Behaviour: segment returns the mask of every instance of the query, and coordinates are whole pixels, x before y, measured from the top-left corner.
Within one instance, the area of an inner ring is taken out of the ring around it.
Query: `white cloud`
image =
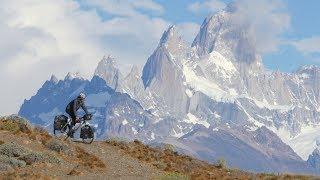
[[[292,42],[291,43],[297,50],[306,55],[309,54],[316,53],[320,53],[320,38],[319,36],[315,36],[313,37],[307,38],[300,40]]]
[[[133,5],[138,8],[141,8],[155,11],[159,13],[163,13],[164,11],[164,10],[163,6],[151,0],[136,0],[132,1]]]
[[[282,42],[281,36],[284,32],[290,28],[290,16],[287,11],[286,5],[280,0],[261,0],[257,1],[247,0],[238,0],[228,6],[227,9],[232,12],[231,22],[235,25],[236,28],[244,28],[248,34],[248,36],[253,43],[254,43],[255,47],[259,53],[266,53],[276,51],[278,47]]]
[[[106,54],[111,54],[124,63],[139,64],[143,64],[157,45],[162,33],[171,23],[159,17],[153,17],[151,14],[159,15],[165,11],[162,6],[150,0],[143,0],[139,1],[133,0],[128,1],[114,0],[103,1],[101,0],[81,0],[77,1],[65,0],[20,0],[1,0],[0,5],[0,80],[2,83],[0,90],[1,101],[0,108],[0,114],[5,114],[17,112],[24,99],[29,97],[34,94],[44,81],[53,74],[62,79],[69,71],[73,72],[80,71],[85,77],[90,78],[99,60]],[[100,12],[106,13],[107,17],[100,17]],[[182,32],[190,33],[191,27]],[[146,14],[145,11],[150,11],[155,12]]]
[[[219,0],[207,0],[203,2],[195,2],[189,5],[188,8],[189,11],[195,13],[195,14],[206,13],[204,14],[212,13],[216,12],[225,8],[226,4],[223,2]]]
[[[138,10],[148,10],[160,14],[164,12],[164,10],[163,6],[151,0],[81,0],[82,3],[88,6],[95,7],[101,9],[110,14],[114,15],[129,16],[133,16],[142,13]]]

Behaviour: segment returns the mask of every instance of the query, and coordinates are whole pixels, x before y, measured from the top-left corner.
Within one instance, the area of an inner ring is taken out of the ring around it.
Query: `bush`
[[[14,170],[9,164],[3,163],[0,162],[0,172],[6,172],[6,173],[14,171]]]
[[[19,157],[29,153],[31,151],[13,142],[10,143],[5,143],[0,145],[0,154],[10,157]]]
[[[12,121],[1,121],[0,124],[0,128],[1,130],[10,131],[15,133],[19,131],[20,129],[17,123],[16,123]]]
[[[16,167],[24,167],[26,166],[26,162],[16,159],[15,158],[2,155],[0,155],[0,163],[5,164],[11,165],[10,166],[15,168]]]
[[[161,170],[163,170],[167,168],[167,164],[161,161],[157,161],[153,163],[154,166]]]
[[[170,144],[164,144],[164,150],[167,150],[173,152],[175,151],[175,149],[174,145]]]
[[[74,152],[75,151],[68,146],[62,142],[56,139],[53,139],[51,140],[44,145],[49,149],[53,151],[59,152],[60,154],[60,152],[70,155],[72,155]]]
[[[227,164],[225,159],[221,158],[222,159],[218,159],[217,163],[217,167],[224,169],[228,168],[227,167]]]
[[[16,116],[12,115],[14,116],[1,117],[0,120],[0,130],[4,130],[13,132],[14,133],[22,132],[25,133],[30,133],[32,129],[33,128],[29,125],[28,121],[18,116]]]
[[[53,155],[46,153],[30,152],[32,153],[30,153],[19,158],[19,159],[24,161],[29,165],[39,162],[48,163],[53,163],[60,164],[62,161],[60,159]]]
[[[41,126],[35,126],[33,131],[36,133],[43,134],[48,134],[47,130],[43,127]]]

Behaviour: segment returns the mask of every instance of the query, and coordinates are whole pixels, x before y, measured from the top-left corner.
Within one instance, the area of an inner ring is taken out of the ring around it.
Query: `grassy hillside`
[[[270,174],[255,174],[227,168],[223,159],[217,164],[210,164],[176,152],[169,145],[162,148],[151,148],[136,140],[132,142],[128,142],[116,140],[111,140],[96,142],[92,144],[86,144],[63,140],[49,135],[44,129],[30,126],[27,121],[19,117],[0,117],[0,179],[68,179],[134,179],[313,179],[312,177],[304,176],[282,175],[278,176]]]

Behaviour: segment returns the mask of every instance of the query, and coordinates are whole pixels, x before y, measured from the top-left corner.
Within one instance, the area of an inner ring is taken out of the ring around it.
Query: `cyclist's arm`
[[[84,101],[81,106],[83,110],[84,110],[86,114],[89,114],[87,108],[84,103]]]

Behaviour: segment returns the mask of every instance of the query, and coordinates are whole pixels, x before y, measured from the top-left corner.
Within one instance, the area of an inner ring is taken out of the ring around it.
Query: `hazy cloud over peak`
[[[227,9],[232,12],[232,17],[231,19],[232,23],[240,28],[245,28],[248,33],[248,37],[251,37],[251,39],[255,45],[256,49],[261,53],[266,53],[276,51],[278,47],[282,42],[282,34],[287,31],[290,27],[290,16],[287,10],[286,5],[280,0],[261,0],[257,1],[247,0],[238,0],[228,6]]]
[[[320,53],[320,36],[316,36],[314,37],[306,38],[301,40],[295,41],[292,42],[292,45],[296,47],[299,51],[305,54],[318,53]]]
[[[219,0],[206,0],[203,2],[196,2],[189,4],[188,9],[189,11],[194,13],[197,14],[208,14],[216,12],[225,8],[226,4],[223,2]]]

